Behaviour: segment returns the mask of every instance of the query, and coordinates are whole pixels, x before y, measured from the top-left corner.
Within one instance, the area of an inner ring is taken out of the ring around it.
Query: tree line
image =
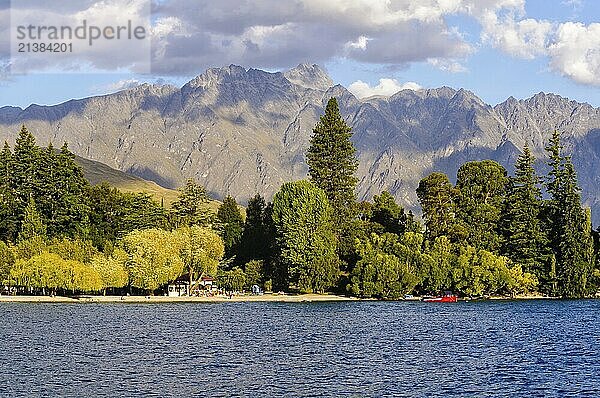
[[[50,145],[41,149],[23,125],[13,149],[6,143],[0,157],[0,280],[33,291],[65,293],[135,290],[153,292],[187,272],[193,280],[203,274],[216,276],[220,286],[229,290],[242,290],[256,284],[269,291],[329,292],[396,300],[406,294],[434,294],[447,289],[466,296],[539,292],[549,296],[582,297],[596,293],[600,278],[596,262],[598,245],[589,210],[583,208],[573,162],[565,154],[557,131],[547,145],[549,175],[539,177],[534,166],[536,161],[527,145],[517,160],[513,177],[499,164],[490,160],[467,162],[459,168],[454,185],[445,174],[435,172],[421,180],[416,193],[422,209],[423,226],[410,211],[404,210],[386,190],[369,201],[356,201],[357,170],[358,163],[350,129],[340,113],[336,99],[332,98],[314,129],[306,156],[309,171],[307,180],[284,183],[269,203],[259,193],[248,201],[244,217],[236,200],[228,195],[215,213],[211,210],[206,190],[192,179],[180,188],[177,199],[169,209],[145,194],[125,194],[105,184],[90,186],[66,144],[58,151]]]

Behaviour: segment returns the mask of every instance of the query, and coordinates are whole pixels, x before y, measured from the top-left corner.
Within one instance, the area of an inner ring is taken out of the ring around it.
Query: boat
[[[429,297],[423,298],[424,303],[425,302],[444,302],[442,303],[456,302],[458,301],[458,297],[451,292],[447,291],[443,293],[445,294],[435,297]]]

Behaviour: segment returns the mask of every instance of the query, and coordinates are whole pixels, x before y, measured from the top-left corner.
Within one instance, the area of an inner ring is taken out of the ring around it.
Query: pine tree
[[[12,185],[13,161],[13,155],[7,142],[6,141],[0,155],[0,240],[7,241],[14,241],[18,230],[18,218],[16,214],[15,193]]]
[[[249,200],[246,209],[246,217],[243,228],[243,232],[239,247],[239,254],[238,263],[244,264],[252,260],[264,260],[267,267],[269,266],[273,247],[274,240],[270,216],[272,206],[268,206],[261,194],[257,194]]]
[[[358,162],[355,155],[356,151],[351,141],[351,129],[345,122],[341,116],[336,98],[332,98],[328,101],[325,111],[313,131],[307,156],[310,180],[318,187],[324,191],[333,209],[333,223],[336,234],[339,239],[350,226],[355,214],[355,188],[358,181],[355,175],[358,166]]]
[[[550,293],[568,297],[582,297],[588,293],[593,269],[593,241],[591,235],[591,225],[590,218],[583,209],[581,203],[580,189],[577,182],[577,176],[570,157],[563,157],[559,133],[555,131],[546,149],[549,154],[548,164],[550,168],[546,183],[546,189],[550,196],[546,204],[546,218],[545,222],[549,227],[554,257],[556,259],[552,273],[556,281],[556,288]]]
[[[582,208],[581,204],[580,189],[577,184],[577,177],[571,160],[568,156],[565,161],[562,185],[562,195],[563,201],[560,207],[560,218],[561,222],[559,236],[559,264],[557,275],[562,295],[566,297],[583,297],[587,294],[593,271],[593,243],[591,235],[591,219]]]
[[[35,139],[23,124],[16,141],[13,157],[13,171],[11,177],[11,184],[16,194],[15,199],[16,213],[21,221],[23,219],[24,211],[29,202],[30,198],[35,196],[40,190],[39,184],[40,160],[40,149],[36,144]]]
[[[46,226],[44,225],[40,215],[37,211],[34,198],[30,198],[29,202],[25,209],[24,216],[19,234],[18,240],[21,241],[27,240],[36,237],[45,237],[46,233]]]
[[[183,225],[190,226],[194,225],[207,226],[211,224],[212,220],[212,216],[208,208],[209,199],[206,192],[205,188],[200,185],[193,179],[188,179],[185,185],[179,189],[179,195],[177,199],[172,205],[173,212],[175,219],[176,226]]]
[[[57,165],[56,166],[58,177],[56,181],[59,187],[61,187],[58,191],[58,205],[53,216],[52,235],[66,235],[70,236],[85,235],[89,234],[89,223],[90,205],[88,200],[89,184],[85,178],[82,169],[75,161],[75,155],[68,148],[65,142],[56,158]]]
[[[518,158],[515,165],[515,177],[509,177],[508,190],[504,204],[500,224],[503,239],[502,244],[502,253],[518,264],[522,265],[524,271],[535,274],[540,281],[548,281],[549,277],[547,268],[549,263],[548,252],[548,240],[540,224],[541,194],[539,186],[540,180],[534,168],[535,158],[526,144],[522,153]]]
[[[243,230],[243,224],[244,222],[237,203],[233,197],[227,196],[219,208],[217,214],[217,218],[222,226],[222,235],[225,247],[225,252],[227,257],[232,257],[235,253],[238,247]]]

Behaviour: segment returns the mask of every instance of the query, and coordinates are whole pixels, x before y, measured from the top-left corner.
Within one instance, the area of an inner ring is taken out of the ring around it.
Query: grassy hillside
[[[93,185],[96,185],[105,182],[123,192],[144,192],[150,194],[155,200],[159,201],[164,200],[165,206],[170,206],[173,201],[177,198],[178,192],[175,190],[162,187],[157,184],[112,168],[102,163],[80,157],[76,157],[76,163],[83,168],[85,178]]]
[[[76,156],[75,162],[83,169],[85,178],[93,185],[96,185],[105,182],[123,192],[142,192],[150,194],[153,198],[159,202],[163,200],[166,207],[170,207],[173,202],[177,199],[178,194],[177,190],[165,188],[152,181],[145,180],[139,177],[120,171],[100,162],[91,160]],[[222,202],[215,200],[211,200],[209,204],[210,209],[216,213]],[[240,205],[240,210],[245,218],[245,209]]]

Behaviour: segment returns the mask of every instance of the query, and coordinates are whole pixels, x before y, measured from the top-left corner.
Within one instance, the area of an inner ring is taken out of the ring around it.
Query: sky
[[[325,68],[335,82],[348,88],[357,96],[390,95],[404,88],[419,89],[445,86],[468,89],[493,106],[512,96],[521,100],[542,91],[556,94],[600,107],[600,1],[596,0],[221,0],[78,0],[55,2],[36,0],[0,0],[0,107],[6,105],[25,107],[33,103],[51,105],[71,99],[110,93],[146,82],[181,86],[208,68],[232,64],[272,71],[289,69],[300,63],[316,63]],[[102,26],[125,15],[137,21],[147,20],[149,66],[143,67],[137,55],[147,51],[139,44],[118,44],[115,40],[99,42],[89,51],[76,52],[64,57],[47,55],[42,58],[12,53],[16,15],[35,16],[36,23],[76,23],[82,15]],[[29,10],[21,15],[14,10],[19,7]]]

